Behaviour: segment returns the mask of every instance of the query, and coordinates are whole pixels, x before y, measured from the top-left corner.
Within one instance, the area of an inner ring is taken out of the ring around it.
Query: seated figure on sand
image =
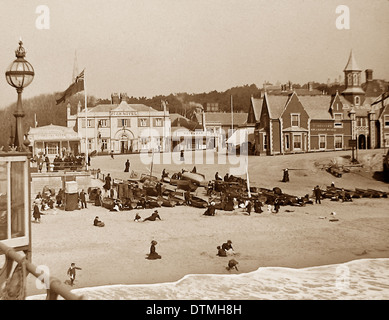
[[[96,216],[94,220],[94,226],[100,227],[104,227],[106,225],[101,221],[100,221],[98,216]]]
[[[226,253],[228,255],[233,255],[234,253],[234,251],[232,246],[232,242],[233,241],[229,240],[227,242],[222,244],[222,248]]]
[[[236,269],[236,271],[239,271],[237,267],[238,263],[239,264],[236,260],[232,259],[230,261],[229,259],[228,266],[226,268],[227,270]]]
[[[154,241],[151,241],[150,253],[148,255],[146,259],[153,260],[157,259],[161,259],[161,257],[156,251],[155,246],[157,245],[157,241],[153,240]]]
[[[225,250],[220,247],[222,246],[217,246],[217,250],[218,250],[217,256],[224,257],[228,256],[227,255],[227,254]]]

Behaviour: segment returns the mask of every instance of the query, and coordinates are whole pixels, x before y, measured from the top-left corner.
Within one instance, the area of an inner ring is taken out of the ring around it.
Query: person
[[[187,190],[186,191],[184,195],[185,201],[186,206],[187,205],[190,205],[191,203],[191,194],[189,189]]]
[[[181,150],[180,153],[180,160],[183,161],[184,161],[184,150]]]
[[[193,173],[197,173],[197,170],[196,166],[194,166],[191,172]]]
[[[111,179],[110,174],[109,172],[105,178],[105,183],[103,187],[106,191],[109,191],[111,188]]]
[[[42,171],[43,163],[44,161],[42,157],[42,155],[40,155],[37,161],[38,169],[41,174]]]
[[[320,187],[317,185],[314,189],[315,202],[317,205],[317,203],[321,204],[321,195],[322,195]]]
[[[140,215],[137,213],[136,214],[136,215],[134,219],[135,222],[139,222],[141,219]]]
[[[35,198],[36,199],[42,199],[41,191],[40,193],[39,191]]]
[[[222,181],[223,180],[217,171],[215,174],[215,180],[219,180]]]
[[[81,208],[83,209],[85,208],[86,210],[87,206],[86,198],[86,194],[83,188],[79,195],[79,199],[81,203]]]
[[[221,248],[221,246],[217,246],[217,251],[218,249],[217,256],[223,257],[226,257],[227,255],[226,251]]]
[[[234,251],[232,246],[232,242],[233,241],[229,240],[227,242],[222,244],[222,248],[226,253],[226,254],[230,255],[234,254]]]
[[[251,216],[252,204],[250,200],[249,199],[246,206],[246,210],[249,216],[250,214]]]
[[[112,149],[110,153],[111,159],[114,159],[114,152]]]
[[[159,215],[158,212],[158,210],[155,210],[152,215],[144,219],[143,222],[146,221],[156,221],[156,219],[162,220]]]
[[[166,177],[168,177],[168,172],[164,169],[163,168],[162,175],[162,180]]]
[[[227,182],[229,181],[229,175],[227,172],[224,177],[224,181]]]
[[[91,158],[89,154],[88,153],[87,163],[90,168],[91,165]]]
[[[64,189],[60,188],[57,195],[56,196],[56,203],[59,208],[62,205],[63,201],[63,197],[64,195],[63,190]]]
[[[70,285],[73,286],[74,284],[75,279],[76,275],[76,270],[83,270],[79,267],[76,267],[75,263],[71,263],[71,265],[68,270],[67,273],[70,277]]]
[[[228,266],[225,268],[228,270],[234,269],[234,268],[238,271],[239,271],[237,267],[238,263],[235,259],[231,259],[230,261],[229,259]]]
[[[159,182],[157,183],[155,189],[156,187],[157,196],[162,196],[162,183]]]
[[[127,161],[125,163],[125,168],[124,172],[129,172],[130,166],[130,162],[128,158]]]
[[[41,221],[40,222],[41,217],[41,213],[38,206],[38,202],[36,201],[34,201],[33,216],[35,220],[35,222],[40,223]]]
[[[215,202],[212,201],[209,205],[207,209],[206,210],[203,215],[210,216],[214,216],[216,212],[215,206]]]
[[[283,170],[283,177],[282,182],[289,182],[289,175],[288,170],[287,168]]]
[[[146,259],[153,260],[157,259],[161,259],[161,257],[156,251],[155,246],[157,245],[157,241],[153,240],[151,242],[150,252],[147,257]]]
[[[94,205],[97,206],[101,206],[102,201],[101,197],[101,193],[102,193],[100,188],[97,188],[96,192]]]
[[[275,213],[278,213],[280,208],[280,200],[277,198],[275,198],[274,203],[274,209]]]
[[[261,207],[262,207],[262,202],[260,200],[256,199],[254,203],[254,212],[258,213],[262,213],[263,211]]]
[[[98,216],[96,216],[94,220],[93,225],[99,227],[104,227],[105,225],[105,223],[104,222],[100,221]]]
[[[44,160],[46,164],[46,171],[49,172],[50,161],[47,155],[45,155],[45,159]]]
[[[114,201],[114,205],[111,211],[115,211],[119,212],[120,211],[122,206],[120,202],[120,201],[115,199]]]

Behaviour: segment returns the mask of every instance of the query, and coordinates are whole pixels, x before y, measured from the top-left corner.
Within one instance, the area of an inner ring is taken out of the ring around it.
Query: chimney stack
[[[123,101],[128,102],[128,98],[127,93],[120,93],[120,102],[121,102]]]
[[[116,93],[112,93],[111,96],[111,103],[114,104],[119,104],[120,102],[119,95]]]
[[[366,69],[365,72],[366,78],[366,82],[372,81],[373,79],[373,70],[371,69]]]

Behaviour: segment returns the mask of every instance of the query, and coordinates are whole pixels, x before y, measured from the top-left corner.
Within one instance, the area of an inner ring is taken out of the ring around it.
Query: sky
[[[389,0],[272,0],[56,0],[0,0],[0,66],[4,73],[14,58],[20,37],[27,52],[26,58],[34,67],[35,79],[23,92],[24,99],[43,94],[63,91],[71,84],[76,56],[78,71],[85,69],[87,94],[100,98],[109,98],[112,92],[126,92],[129,96],[150,98],[154,96],[180,92],[195,93],[226,90],[231,87],[252,84],[262,87],[264,81],[285,83],[289,81],[302,84],[312,81],[325,82],[342,77],[351,49],[361,70],[374,69],[373,78],[389,80]],[[0,84],[0,109],[16,102],[16,90],[9,86],[4,77]],[[336,23],[345,13],[335,11],[340,4],[349,8],[349,27],[341,29]],[[46,12],[40,9],[41,4],[45,6]]]

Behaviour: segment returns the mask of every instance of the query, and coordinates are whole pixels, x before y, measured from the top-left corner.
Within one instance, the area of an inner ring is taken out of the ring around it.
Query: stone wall
[[[45,186],[55,189],[56,194],[60,188],[64,188],[65,181],[76,181],[78,185],[78,192],[85,188],[85,192],[91,185],[91,180],[92,178],[89,172],[50,172],[46,173],[31,173],[31,199],[34,200],[39,191],[40,193]]]

